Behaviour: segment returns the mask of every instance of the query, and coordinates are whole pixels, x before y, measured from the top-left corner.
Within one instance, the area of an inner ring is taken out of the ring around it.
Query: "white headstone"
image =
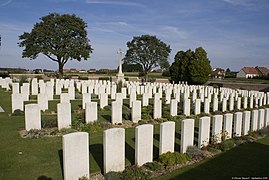
[[[177,116],[178,102],[176,99],[172,99],[174,100],[171,100],[170,109],[170,115],[173,116]]]
[[[44,111],[48,109],[48,99],[47,94],[38,94],[37,97],[37,101],[40,108],[40,110]]]
[[[63,144],[63,163],[64,179],[67,180],[73,180],[78,179],[84,176],[88,178],[90,177],[89,162],[89,137],[88,133],[84,132],[74,132],[76,133],[72,133],[64,135],[63,136],[62,140]]]
[[[107,173],[111,171],[119,172],[124,170],[125,168],[125,129],[123,128],[114,128],[106,130],[105,130],[103,135],[104,159],[104,173]]]
[[[220,143],[222,139],[221,140],[222,136],[222,130],[223,116],[221,115],[215,115],[214,117],[213,115],[212,130],[212,135],[215,143]]]
[[[234,136],[239,137],[241,136],[242,124],[242,112],[236,112],[234,115]]]
[[[41,114],[40,109],[38,105],[39,104],[29,104],[25,105],[25,128],[28,132],[31,129],[41,129]]]
[[[24,109],[24,103],[22,94],[13,94],[11,95],[12,103],[12,113],[17,109],[21,110],[22,112]]]
[[[63,128],[70,128],[71,126],[71,103],[65,102],[63,103],[58,103],[57,106],[57,116],[58,128],[59,130]]]
[[[187,116],[190,116],[190,99],[184,99],[183,110],[183,114]]]
[[[102,109],[106,106],[108,106],[108,94],[104,93],[101,93],[100,96],[100,108]]]
[[[244,111],[243,114],[243,122],[242,127],[243,125],[242,130],[242,135],[247,135],[249,131],[250,127],[250,118],[251,112],[249,111]]]
[[[209,114],[210,107],[210,103],[208,98],[205,98],[204,103],[204,112],[207,114]]]
[[[213,112],[218,111],[218,98],[213,98]]]
[[[210,128],[210,117],[203,117],[199,119],[199,127],[198,144],[198,148],[201,148],[208,145],[209,144]],[[206,102],[206,99],[205,100]]]
[[[135,129],[135,164],[139,166],[141,166],[146,163],[148,162],[152,162],[153,160],[153,125],[149,124],[146,124],[138,126]]]
[[[265,111],[266,110],[262,109],[257,110],[259,111],[258,116],[258,129],[261,129],[265,127],[264,123],[265,115]]]
[[[186,153],[187,147],[189,146],[193,146],[194,140],[194,119],[186,119],[181,121],[181,135],[180,152],[182,153]]]
[[[114,101],[113,103],[112,101],[112,116],[111,123],[113,124],[117,124],[122,123],[122,102],[118,101]]]
[[[98,117],[98,113],[97,102],[87,102],[85,106],[86,106],[85,111],[85,121],[86,123],[90,123],[96,121],[97,121]]]
[[[201,113],[201,100],[200,99],[196,99],[195,101],[194,114],[197,115]]]
[[[69,86],[68,88],[68,92],[70,99],[70,100],[74,100],[75,98],[75,87],[73,86]]]
[[[149,104],[149,97],[148,93],[144,93],[142,96],[142,104],[143,108],[144,106],[148,106]]]
[[[222,102],[222,112],[225,112],[227,109],[227,99],[225,97]]]
[[[228,139],[232,138],[232,130],[233,118],[233,114],[229,113],[225,114],[224,115],[224,122],[223,133],[224,139]]]
[[[19,94],[20,92],[20,87],[19,83],[12,83],[12,94]]]
[[[175,122],[171,121],[169,121],[160,124],[160,144],[159,153],[160,155],[169,151],[172,152],[174,152],[175,136]]]
[[[251,125],[251,131],[256,131],[258,127],[258,110],[252,110]]]
[[[246,95],[244,98],[243,108],[246,109],[248,105],[248,97]]]
[[[82,108],[85,109],[86,105],[86,103],[91,102],[91,94],[89,93],[83,93],[82,96]]]
[[[269,108],[266,108],[265,111],[265,123],[264,123],[266,127],[269,126]]]
[[[240,110],[241,108],[241,98],[239,96],[237,99],[237,109]]]
[[[162,114],[162,100],[156,99],[154,99],[154,108],[153,106],[154,110],[153,113],[153,117],[154,119],[161,118]]]
[[[68,93],[62,93],[60,96],[60,101],[61,103],[66,102],[70,103],[70,97]]]
[[[139,120],[141,120],[141,101],[133,101],[132,109],[132,113],[131,118],[132,116],[132,120],[134,123],[138,123]]]
[[[33,78],[31,82],[31,91],[32,95],[38,95],[38,83],[36,78]]]

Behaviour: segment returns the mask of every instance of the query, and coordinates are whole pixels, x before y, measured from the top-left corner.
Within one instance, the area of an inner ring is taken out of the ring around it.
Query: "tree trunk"
[[[62,78],[63,76],[63,70],[64,64],[60,62],[58,63],[59,67],[59,77],[57,78]]]

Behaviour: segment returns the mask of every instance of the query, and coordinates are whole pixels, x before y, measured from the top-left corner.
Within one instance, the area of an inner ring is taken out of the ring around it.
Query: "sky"
[[[206,51],[213,67],[229,68],[235,71],[239,71],[242,67],[261,66],[269,67],[269,0],[37,0],[0,0],[0,32],[2,39],[0,50],[0,67],[17,67],[29,69],[57,69],[59,65],[41,54],[34,61],[27,58],[22,58],[22,52],[24,48],[18,47],[19,35],[31,31],[35,23],[40,22],[40,18],[54,12],[61,14],[75,14],[87,23],[87,27],[88,37],[93,48],[93,52],[88,60],[79,62],[75,60],[67,62],[64,68],[91,69],[100,69],[105,68],[116,69],[118,65],[118,56],[117,52],[120,47],[126,54],[127,48],[126,43],[132,40],[134,36],[140,36],[144,34],[153,35],[170,46],[172,50],[169,57],[170,65],[174,60],[175,54],[179,51],[194,50],[198,47],[203,47]]]

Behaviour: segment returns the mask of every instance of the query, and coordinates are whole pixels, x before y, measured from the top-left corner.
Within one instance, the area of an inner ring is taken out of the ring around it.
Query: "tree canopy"
[[[177,52],[174,59],[175,59],[170,68],[170,70],[171,80],[177,83],[177,82],[182,81],[186,81],[190,84],[204,84],[209,78],[210,73],[211,75],[211,68],[209,59],[208,59],[206,51],[201,47],[199,47],[194,50],[196,51],[187,50],[186,52],[182,51]]]
[[[143,71],[143,67],[139,64],[129,64],[123,63],[122,66],[122,71],[125,72],[142,72]]]
[[[92,52],[91,46],[87,37],[86,24],[82,19],[73,14],[74,15],[65,14],[61,15],[57,13],[51,13],[48,15],[40,18],[41,22],[35,24],[31,32],[30,33],[26,32],[19,36],[20,42],[18,43],[20,47],[24,47],[22,55],[23,58],[29,58],[32,60],[37,58],[40,53],[46,56],[51,60],[57,62],[59,67],[59,72],[62,77],[63,73],[63,69],[64,65],[70,60],[87,60]]]
[[[171,46],[167,45],[155,36],[147,35],[141,35],[143,36],[139,36],[133,37],[132,41],[128,42],[127,41],[127,45],[128,49],[124,59],[124,63],[131,64],[138,64],[142,65],[144,74],[147,75],[148,72],[154,68],[159,66],[161,68],[169,68],[169,66],[168,57],[171,51],[170,47]]]

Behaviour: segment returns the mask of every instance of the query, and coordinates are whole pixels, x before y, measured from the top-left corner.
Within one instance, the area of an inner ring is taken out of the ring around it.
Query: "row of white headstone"
[[[25,128],[28,132],[31,129],[41,129],[41,113],[40,106],[37,104],[28,104],[26,105],[25,106]],[[62,102],[57,104],[57,119],[58,129],[60,130],[63,128],[71,128],[71,103],[67,102]],[[97,121],[97,102],[87,102],[86,105],[85,115],[85,119],[86,123],[90,123],[96,121]]]
[[[40,121],[37,126],[33,124],[37,123],[35,119],[38,119],[39,122],[41,118],[40,110],[44,110],[48,109],[48,102],[44,94],[38,94],[38,104],[31,104],[25,105],[25,124],[29,125],[26,126],[26,130],[33,129],[40,129]],[[57,104],[58,129],[64,128],[67,128],[71,126],[71,105],[69,96],[66,92],[61,95],[61,103]],[[85,111],[85,122],[88,123],[96,121],[98,118],[97,102],[91,102],[91,93],[84,93],[82,100],[82,106]],[[112,101],[111,124],[117,124],[122,123],[122,110],[123,100],[122,96],[116,96],[116,101]],[[141,120],[141,101],[133,99],[132,103],[131,112],[131,119],[134,123],[138,123],[139,120]],[[154,119],[162,117],[162,101],[156,93],[154,97],[153,116]],[[175,116],[178,115],[177,108],[178,110],[178,102],[175,100],[171,100],[170,111],[171,116]],[[100,94],[100,107],[103,108],[108,105],[108,98],[107,94]],[[183,112],[186,115],[190,115],[190,99],[184,99]],[[195,114],[200,114],[200,100],[196,100],[195,103],[195,111],[194,109]],[[209,102],[205,100],[205,107],[210,105],[206,103]],[[14,94],[11,96],[17,96],[20,94]],[[32,113],[36,113],[35,117]],[[209,109],[209,107],[206,108]]]
[[[234,114],[214,115],[212,121],[212,143],[220,143],[223,135],[225,140],[243,135],[247,135],[249,131],[255,131],[263,128],[269,125],[269,108],[252,111],[252,117],[250,111],[238,112]],[[68,134],[63,136],[63,151],[64,173],[64,179],[73,179],[85,176],[89,177],[89,140],[88,133],[82,132]],[[113,171],[119,172],[125,169],[125,128],[110,128],[112,129],[105,130],[103,134],[103,152],[104,174]],[[153,161],[153,133],[154,127],[150,124],[143,125],[140,125],[135,128],[135,164],[141,166],[146,163]],[[169,151],[174,153],[175,135],[175,122],[168,122],[160,123],[160,136],[159,155]],[[185,153],[188,147],[194,145],[195,121],[194,119],[186,119],[181,121],[181,135],[180,152]],[[206,116],[199,119],[198,146],[200,148],[206,146],[210,143],[210,134],[211,118]]]
[[[157,99],[164,99],[166,104],[171,104],[171,114],[172,116],[177,114],[177,105],[180,101],[181,94],[183,94],[183,114],[188,116],[193,112],[189,112],[193,103],[194,106],[194,114],[201,114],[201,103],[205,104],[202,112],[209,113],[211,109],[211,102],[213,107],[212,110],[214,112],[220,110],[219,103],[222,103],[222,112],[234,110],[235,102],[236,100],[236,109],[251,108],[269,104],[269,95],[265,93],[250,91],[243,91],[241,90],[235,91],[225,88],[218,89],[211,87],[195,86],[163,84],[146,84],[146,86],[142,86],[138,84],[127,82],[127,88],[122,88],[120,93],[116,93],[117,86],[114,84],[109,82],[103,81],[78,82],[62,80],[56,80],[56,84],[53,80],[45,83],[42,79],[37,83],[37,79],[33,79],[31,83],[32,94],[38,95],[38,103],[43,111],[47,109],[47,100],[53,100],[54,88],[56,91],[55,95],[61,95],[61,102],[66,102],[63,97],[67,97],[71,100],[75,99],[75,89],[84,94],[92,93],[97,94],[100,100],[100,108],[102,108],[108,104],[108,94],[112,100],[126,99],[129,94],[130,107],[132,107],[132,102],[137,100],[137,94],[142,94],[142,106],[147,106],[149,103],[149,98],[156,97],[157,95]],[[28,101],[30,92],[30,83],[25,83],[20,88],[18,83],[12,83],[12,98],[14,100],[12,104],[12,113],[16,109],[23,110],[23,101]],[[62,87],[68,87],[68,93],[62,93]],[[163,91],[166,93],[164,98],[162,96]],[[174,95],[174,99],[171,98],[172,91]],[[199,97],[197,97],[197,90],[199,90]],[[189,99],[191,93],[193,99]],[[155,101],[157,107],[160,105]],[[40,90],[38,94],[38,86]],[[82,103],[84,108],[85,103]],[[156,118],[159,118],[158,113]],[[228,101],[229,103],[229,110],[228,107]],[[243,97],[243,103],[241,102]],[[214,96],[212,101],[212,96]]]
[[[101,109],[108,105],[108,96],[110,92],[111,99],[116,99],[112,103],[112,113],[111,122],[114,124],[122,123],[122,111],[123,99],[127,98],[127,91],[129,96],[129,104],[132,109],[132,121],[136,123],[141,119],[141,105],[145,106],[149,105],[149,100],[154,94],[153,115],[154,119],[162,117],[162,101],[163,89],[165,93],[165,102],[170,105],[170,113],[172,117],[178,115],[178,105],[180,101],[181,92],[184,98],[183,103],[183,114],[189,116],[191,113],[191,106],[194,105],[194,114],[196,115],[201,113],[201,104],[203,101],[204,107],[204,112],[209,114],[212,95],[214,93],[213,102],[213,112],[219,110],[218,95],[222,101],[222,112],[227,111],[227,97],[229,97],[229,110],[234,110],[234,99],[237,99],[237,109],[241,109],[241,94],[244,99],[243,108],[253,107],[253,102],[255,97],[256,107],[259,105],[261,106],[269,103],[268,94],[257,92],[240,90],[236,91],[226,88],[216,89],[212,87],[195,86],[163,84],[151,84],[149,83],[142,87],[139,83],[126,82],[127,88],[121,88],[121,93],[116,93],[116,85],[107,81],[74,81],[56,79],[56,84],[53,79],[47,82],[46,83],[42,80],[33,79],[31,83],[32,94],[37,94],[37,99],[40,110],[44,111],[48,109],[48,101],[53,100],[55,85],[56,87],[56,94],[60,94],[60,103],[70,103],[70,100],[75,99],[75,84],[78,91],[85,89],[83,94],[82,92],[82,106],[84,110],[87,102],[91,102],[91,93],[95,93],[98,95]],[[24,101],[29,101],[30,87],[30,83],[24,83],[20,88],[19,83],[12,83],[12,113],[17,109],[24,110]],[[86,111],[91,111],[91,113],[86,113],[86,123],[97,120],[97,104],[91,103],[88,107]],[[59,113],[58,118],[59,120],[66,119],[66,114],[70,114],[69,109],[67,107],[65,113]],[[65,126],[61,126],[58,128],[67,127],[66,124],[70,124],[69,117],[65,123],[58,122],[58,124],[65,124]],[[142,102],[137,100],[137,94],[142,93]],[[62,93],[62,88],[68,88],[68,93]],[[197,100],[196,90],[199,90],[200,97]],[[192,91],[192,102],[189,97]],[[171,99],[172,91],[175,99]],[[92,116],[88,116],[87,114],[92,114]],[[218,92],[222,92],[219,95]],[[66,107],[71,105],[65,105]]]

